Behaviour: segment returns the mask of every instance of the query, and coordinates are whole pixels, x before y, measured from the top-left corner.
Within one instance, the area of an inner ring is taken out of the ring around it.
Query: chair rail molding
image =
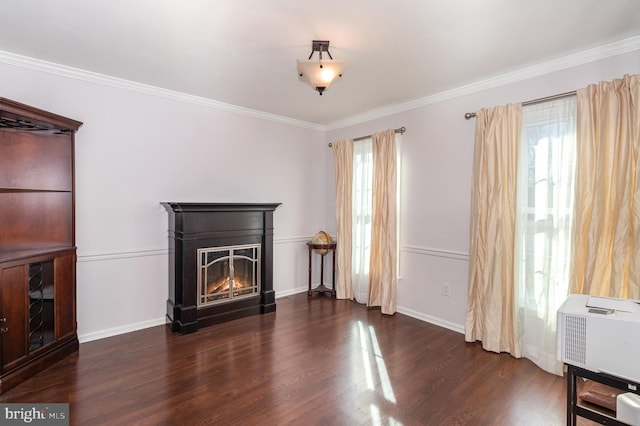
[[[407,252],[421,255],[426,256],[437,257],[441,257],[459,260],[468,261],[469,259],[469,254],[467,253],[443,249],[439,249],[423,247],[419,246],[401,245],[400,250],[402,252]]]

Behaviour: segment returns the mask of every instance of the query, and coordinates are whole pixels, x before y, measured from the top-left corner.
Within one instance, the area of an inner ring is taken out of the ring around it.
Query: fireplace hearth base
[[[169,215],[169,296],[167,302],[167,324],[173,332],[184,334],[195,332],[200,328],[252,315],[265,314],[276,311],[275,293],[273,289],[273,212],[281,203],[260,204],[238,203],[192,203],[162,202]],[[260,244],[261,248],[260,275],[260,292],[254,296],[228,300],[214,305],[198,307],[198,249],[249,244]]]

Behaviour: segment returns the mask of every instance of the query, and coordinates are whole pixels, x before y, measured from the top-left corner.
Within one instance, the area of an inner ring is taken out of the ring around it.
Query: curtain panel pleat
[[[519,342],[516,330],[514,272],[517,167],[521,117],[521,104],[510,104],[491,108],[484,108],[477,112],[474,151],[470,227],[469,284],[467,310],[465,322],[465,340],[469,342],[480,340],[484,349],[496,352],[507,352],[520,358]]]
[[[353,165],[353,140],[342,140],[332,144],[335,166],[335,180],[336,192],[335,196],[336,220],[336,261],[337,265],[336,278],[336,298],[341,299],[353,299],[352,280],[352,187]]]
[[[371,250],[370,273],[368,306],[381,306],[381,313],[391,315],[396,312],[397,302],[396,298],[397,286],[397,174],[396,137],[394,129],[372,134],[373,160],[373,176]]]
[[[640,157],[640,75],[627,75],[620,79],[591,85],[577,91],[577,132],[578,136],[573,244],[574,250],[570,282],[570,292],[612,297],[640,299]]]

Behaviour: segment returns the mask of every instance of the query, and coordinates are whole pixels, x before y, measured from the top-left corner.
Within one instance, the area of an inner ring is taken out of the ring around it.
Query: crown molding
[[[327,124],[326,131],[334,130],[389,116],[395,114],[440,102],[525,80],[576,66],[593,62],[640,49],[640,35],[628,38],[554,59],[489,78],[475,82],[412,101],[386,107],[375,109]]]
[[[96,84],[140,93],[214,109],[230,112],[287,125],[326,132],[326,126],[286,117],[249,108],[239,106],[167,89],[80,69],[12,53],[0,50],[0,63],[83,81]]]
[[[93,72],[7,52],[0,50],[0,63],[97,84],[159,97],[243,115],[287,125],[325,132],[354,125],[444,101],[532,78],[640,49],[640,35],[632,37],[561,57],[475,82],[408,102],[371,110],[324,125],[304,121],[209,99]]]

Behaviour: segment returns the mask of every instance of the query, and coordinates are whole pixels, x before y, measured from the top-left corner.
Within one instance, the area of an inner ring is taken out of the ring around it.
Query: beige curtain
[[[397,268],[397,184],[396,138],[394,129],[372,134],[373,162],[371,253],[368,306],[381,306],[381,313],[391,315],[396,312]]]
[[[613,297],[640,299],[640,84],[640,75],[626,76],[622,79],[592,85],[577,91],[577,134],[578,138],[576,188],[573,237],[574,253],[570,283],[570,292]]]
[[[336,298],[341,299],[353,299],[352,280],[352,188],[353,166],[353,140],[343,140],[332,144],[335,168],[335,182],[336,192],[335,196],[336,214],[336,237],[337,241],[336,252],[337,259],[336,284]]]
[[[521,357],[516,329],[515,307],[514,260],[516,205],[516,184],[521,115],[521,104],[512,104],[491,108],[484,108],[476,113],[476,127],[474,151],[470,230],[469,287],[464,339],[469,342],[481,340],[484,349],[496,352],[508,352],[517,357]]]

